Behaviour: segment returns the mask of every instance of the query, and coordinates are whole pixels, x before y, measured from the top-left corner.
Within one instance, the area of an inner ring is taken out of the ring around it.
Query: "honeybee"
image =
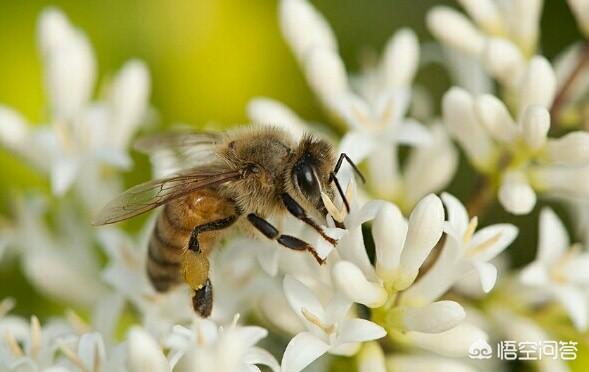
[[[208,276],[209,264],[208,256],[218,240],[232,227],[237,227],[244,232],[274,240],[286,248],[309,252],[320,265],[324,261],[310,244],[294,236],[281,234],[277,228],[267,221],[268,217],[288,212],[311,227],[334,246],[337,242],[326,234],[316,219],[325,219],[327,211],[322,198],[322,192],[332,199],[337,191],[349,209],[336,175],[343,161],[347,160],[362,177],[351,160],[344,153],[337,159],[331,144],[308,134],[297,142],[284,130],[273,127],[251,127],[234,131],[214,133],[181,133],[156,136],[139,141],[136,146],[139,151],[150,153],[159,150],[173,151],[185,163],[197,162],[195,166],[166,178],[150,181],[130,188],[105,206],[94,221],[94,225],[105,225],[125,220],[163,205],[149,241],[147,267],[147,274],[156,291],[164,292],[183,281],[194,291],[192,302],[195,311],[205,318],[211,314],[213,302],[213,287]]]

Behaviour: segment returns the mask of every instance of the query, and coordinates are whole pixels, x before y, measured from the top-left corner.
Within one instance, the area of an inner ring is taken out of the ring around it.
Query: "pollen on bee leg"
[[[209,262],[206,256],[187,249],[183,256],[182,261],[181,270],[184,281],[193,289],[196,290],[200,289],[208,278],[209,268]]]

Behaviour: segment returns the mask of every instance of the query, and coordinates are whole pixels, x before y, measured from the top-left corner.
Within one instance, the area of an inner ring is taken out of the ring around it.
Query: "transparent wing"
[[[128,219],[151,210],[172,200],[206,187],[211,187],[241,177],[242,173],[240,170],[232,171],[215,172],[200,168],[197,168],[178,175],[162,179],[150,181],[133,187],[129,189],[107,204],[98,214],[93,222],[94,225],[102,225],[114,223]]]
[[[160,176],[174,173],[180,170],[204,165],[210,163],[216,159],[216,145],[220,144],[223,140],[223,136],[221,133],[209,132],[171,132],[151,136],[141,139],[135,143],[135,149],[150,156],[157,174]]]

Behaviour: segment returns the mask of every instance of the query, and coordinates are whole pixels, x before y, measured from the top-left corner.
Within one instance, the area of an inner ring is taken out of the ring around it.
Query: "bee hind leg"
[[[269,239],[278,241],[277,242],[287,248],[299,251],[306,251],[310,252],[319,264],[324,264],[325,260],[319,256],[315,248],[308,243],[300,239],[293,236],[281,234],[273,225],[263,218],[251,212],[247,217],[248,221],[260,232]]]
[[[192,298],[192,302],[194,311],[198,313],[201,317],[206,318],[210,316],[212,311],[213,299],[213,290],[212,285],[210,279],[207,279],[201,288],[195,290]]]

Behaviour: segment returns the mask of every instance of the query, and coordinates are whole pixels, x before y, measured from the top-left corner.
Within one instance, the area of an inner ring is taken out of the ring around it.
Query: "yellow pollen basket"
[[[182,260],[181,270],[184,281],[193,289],[196,290],[200,289],[207,279],[209,271],[209,261],[205,255],[196,253],[191,250],[187,250],[184,254]]]

